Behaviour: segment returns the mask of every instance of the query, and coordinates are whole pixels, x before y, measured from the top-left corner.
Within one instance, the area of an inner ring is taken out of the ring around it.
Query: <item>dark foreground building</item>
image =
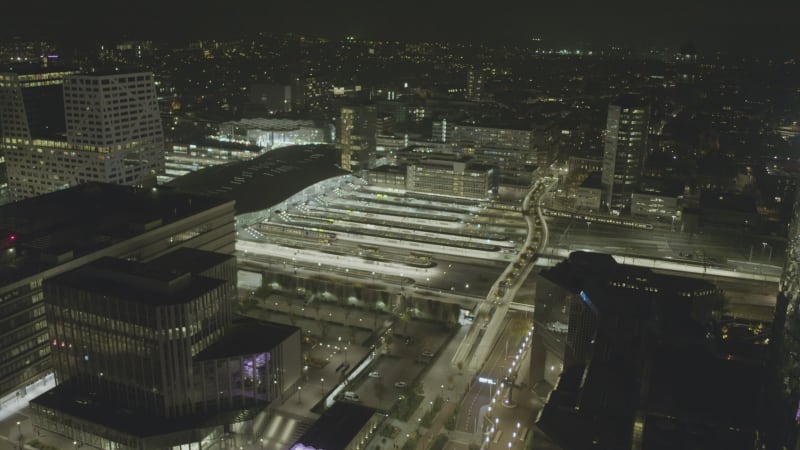
[[[538,324],[549,324],[547,332],[563,331],[555,325],[568,314],[568,328],[562,350],[564,368],[536,424],[564,450],[599,449],[638,449],[645,450],[686,448],[721,449],[756,449],[761,445],[759,402],[765,372],[766,346],[749,339],[745,345],[737,341],[735,324],[725,322],[720,316],[723,299],[721,292],[709,281],[653,273],[650,269],[617,264],[610,255],[575,252],[567,260],[542,273],[543,277],[565,292],[560,300],[553,290],[547,293],[547,307],[540,310],[538,303],[536,314],[548,314],[550,318],[536,318]],[[550,359],[558,353],[550,348]]]
[[[0,398],[26,395],[29,386],[39,382],[53,372],[50,357],[52,347],[45,316],[42,287],[44,281],[104,257],[116,257],[130,260],[147,261],[179,248],[188,247],[228,254],[233,254],[235,241],[235,213],[233,201],[215,199],[200,195],[178,193],[166,188],[145,189],[101,183],[88,183],[76,187],[6,205],[0,207],[0,359]]]
[[[344,402],[337,402],[326,411],[303,435],[291,448],[291,450],[360,450],[365,447],[374,432],[380,424],[385,415],[377,413],[374,409],[357,404]]]
[[[236,298],[236,260],[234,256],[185,248],[145,263],[106,257],[44,282],[46,314],[58,386],[30,402],[36,428],[59,434],[82,444],[104,449],[220,448],[227,432],[247,432],[254,418],[289,389],[300,377],[300,329],[252,322],[233,323],[232,305]]]

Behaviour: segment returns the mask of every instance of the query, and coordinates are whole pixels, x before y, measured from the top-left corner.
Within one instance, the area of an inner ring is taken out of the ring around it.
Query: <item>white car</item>
[[[405,388],[407,387],[407,383],[404,381],[398,381],[394,383],[394,387],[400,389]]]
[[[360,401],[360,397],[354,392],[350,391],[346,391],[345,393],[344,391],[343,397],[346,401],[347,400],[355,402],[359,402]]]
[[[371,372],[367,375],[371,378],[381,378],[381,373],[376,371],[372,371],[374,372]]]
[[[434,352],[430,350],[423,350],[422,355],[424,357],[430,358],[434,356]]]

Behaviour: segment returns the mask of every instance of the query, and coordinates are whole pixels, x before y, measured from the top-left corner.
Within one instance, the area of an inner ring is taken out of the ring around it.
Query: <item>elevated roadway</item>
[[[548,231],[542,217],[541,200],[552,185],[544,181],[538,181],[524,198],[522,211],[527,225],[528,231],[522,251],[504,271],[492,287],[485,301],[479,304],[472,326],[454,355],[452,362],[455,366],[463,365],[466,361],[470,370],[478,370],[483,364],[494,345],[498,333],[509,309],[513,306],[519,309],[529,310],[531,306],[521,307],[512,302],[519,288],[533,269],[536,256],[548,240]],[[531,204],[536,204],[536,216],[530,214]],[[542,232],[538,237],[536,231],[538,223],[542,225]],[[517,274],[515,263],[522,265]]]

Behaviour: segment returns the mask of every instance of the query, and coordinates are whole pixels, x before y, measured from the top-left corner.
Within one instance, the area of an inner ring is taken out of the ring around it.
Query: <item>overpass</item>
[[[469,359],[468,366],[471,370],[477,370],[482,366],[493,346],[498,333],[509,309],[533,310],[532,306],[513,302],[515,295],[534,267],[533,263],[549,237],[547,227],[542,217],[541,200],[552,185],[539,180],[528,193],[524,199],[522,211],[528,227],[528,233],[523,248],[516,259],[504,271],[492,287],[486,300],[479,304],[472,326],[456,351],[451,364],[458,366]],[[514,262],[523,263],[524,267],[518,275],[514,275]],[[536,216],[531,216],[530,212],[532,200],[536,202],[537,207]],[[540,238],[536,237],[537,221],[543,228]]]

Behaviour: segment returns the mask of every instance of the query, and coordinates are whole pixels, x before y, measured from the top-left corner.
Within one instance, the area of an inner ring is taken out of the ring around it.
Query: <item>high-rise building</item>
[[[638,187],[644,168],[644,163],[646,155],[650,110],[648,105],[640,99],[632,96],[625,96],[610,104],[608,110],[602,173],[603,201],[608,210],[620,212],[629,208],[632,194]]]
[[[32,139],[63,139],[65,130],[63,94],[63,78],[76,72],[65,70],[45,70],[35,67],[19,69],[15,72],[0,72],[0,191],[5,191],[8,185],[7,174],[6,153],[8,149],[13,149]]]
[[[724,297],[714,284],[706,280],[655,273],[650,269],[616,263],[610,255],[574,252],[567,259],[541,274],[546,281],[537,287],[534,341],[542,343],[544,348],[532,357],[532,382],[543,380],[556,382],[537,420],[540,429],[564,450],[607,449],[721,448],[754,450],[763,447],[760,403],[767,335],[751,323],[721,318]],[[562,371],[555,381],[549,371]]]
[[[338,139],[338,143],[341,153],[341,167],[346,170],[353,171],[369,168],[370,159],[374,157],[376,146],[377,114],[376,107],[371,105],[363,106],[347,106],[341,108]]]
[[[485,81],[484,71],[477,69],[472,69],[467,72],[466,95],[466,99],[473,101],[479,101],[483,99],[483,93]]]
[[[147,187],[155,184],[157,174],[164,171],[164,140],[152,74],[141,72],[116,72],[66,76],[63,82],[63,124],[66,137],[35,135],[32,127],[28,137],[18,137],[6,147],[9,187],[12,199],[17,200],[92,181]],[[30,113],[25,109],[14,108],[18,123],[33,122]]]
[[[76,187],[13,203],[0,207],[0,332],[3,337],[0,355],[0,398],[10,394],[25,395],[29,386],[53,371],[50,356],[52,347],[49,342],[42,287],[44,281],[103,257],[110,256],[139,261],[147,261],[180,247],[189,247],[229,254],[233,252],[235,243],[234,220],[234,202],[180,193],[164,188],[143,189],[109,184],[88,183]]]

